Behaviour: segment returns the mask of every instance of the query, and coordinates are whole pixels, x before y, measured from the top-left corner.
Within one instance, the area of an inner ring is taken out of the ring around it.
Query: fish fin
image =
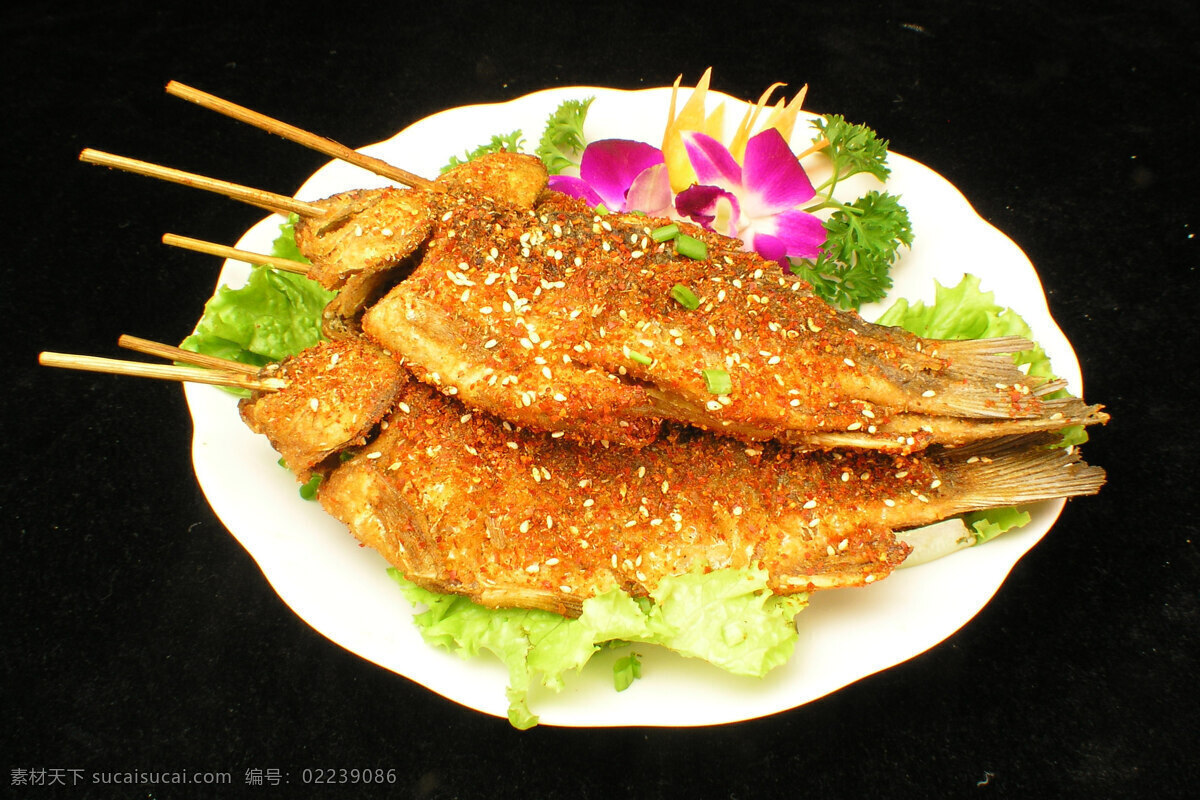
[[[946,450],[948,456],[946,477],[956,488],[947,501],[954,507],[949,513],[954,514],[983,509],[1019,505],[1053,499],[1096,494],[1106,481],[1105,470],[1083,463],[1076,448],[1055,447],[1059,436],[1037,434],[1001,438]]]
[[[921,404],[921,409],[929,413],[984,419],[991,418],[1033,419],[1054,414],[1039,399],[1066,388],[1066,382],[1060,379],[1028,375],[1017,366],[1011,355],[1034,346],[1026,339],[1017,335],[987,339],[934,341],[925,351],[945,359],[947,366],[936,378],[938,385],[930,402]]]

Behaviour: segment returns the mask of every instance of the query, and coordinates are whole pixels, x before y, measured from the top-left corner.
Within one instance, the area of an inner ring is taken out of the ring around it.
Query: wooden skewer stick
[[[50,352],[39,353],[39,363],[48,366],[95,372],[187,382],[236,387],[259,391],[276,391],[285,387],[287,383],[277,378],[258,379],[245,375],[204,368],[173,365],[163,365],[79,355]]]
[[[149,163],[90,149],[81,151],[80,161],[118,169],[210,191],[278,213],[294,212],[303,217],[321,217],[326,212],[322,207],[290,197]]]
[[[223,245],[173,234],[167,233],[161,238],[164,244],[207,254],[241,261],[251,264],[263,264],[284,271],[305,275],[309,272],[309,265],[295,260],[260,254]]]
[[[190,351],[179,347],[123,334],[117,339],[120,347],[197,366],[229,372],[258,376],[261,371],[260,367],[228,359]]]
[[[442,191],[441,185],[427,179],[393,166],[379,159],[363,154],[335,141],[309,132],[175,81],[170,81],[165,88],[168,93],[302,145],[408,186],[433,191]]]

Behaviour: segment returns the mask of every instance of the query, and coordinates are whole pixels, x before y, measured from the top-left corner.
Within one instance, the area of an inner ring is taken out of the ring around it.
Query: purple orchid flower
[[[747,248],[787,267],[787,258],[815,258],[826,238],[825,227],[819,218],[796,207],[815,198],[813,185],[778,130],[770,127],[749,139],[741,165],[718,140],[701,133],[685,131],[683,138],[690,162],[697,175],[697,183],[676,196],[676,208],[680,214],[718,233],[741,239]]]
[[[631,140],[607,139],[588,143],[581,158],[579,177],[560,175],[550,176],[549,188],[583,199],[591,206],[602,205],[611,212],[641,211],[653,216],[673,216],[673,199],[662,151],[651,145]]]

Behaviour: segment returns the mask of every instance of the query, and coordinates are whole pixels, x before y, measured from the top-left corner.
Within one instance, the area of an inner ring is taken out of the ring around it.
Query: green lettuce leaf
[[[255,265],[244,286],[237,289],[222,285],[207,304],[193,335],[187,337],[181,345],[185,349],[256,365],[263,365],[296,353],[321,341],[321,312],[334,295],[306,277]],[[307,263],[296,248],[293,232],[295,218],[283,225],[273,247],[273,255]]]
[[[508,670],[508,718],[513,726],[524,730],[539,721],[529,706],[529,692],[538,685],[561,691],[566,675],[579,672],[601,647],[615,643],[636,642],[660,645],[689,657],[703,659],[734,674],[760,677],[789,658],[798,637],[792,620],[808,601],[805,595],[778,597],[767,591],[765,570],[720,570],[665,578],[653,595],[653,602],[638,601],[617,589],[586,600],[576,620],[540,610],[484,608],[463,597],[437,594],[416,586],[392,568],[391,573],[410,602],[426,608],[414,617],[424,639],[467,658],[489,650]],[[628,663],[618,680],[631,680],[641,672]]]
[[[976,544],[981,544],[1009,530],[1023,526],[1029,523],[1031,519],[1030,515],[1026,512],[1016,508],[1002,508],[970,513],[963,516],[963,521],[974,535]]]

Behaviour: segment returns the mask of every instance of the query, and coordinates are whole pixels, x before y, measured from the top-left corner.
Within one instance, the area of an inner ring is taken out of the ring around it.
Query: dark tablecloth
[[[1181,0],[1055,4],[1026,2],[892,2],[543,6],[519,11],[499,3],[307,7],[272,4],[49,3],[3,10],[4,310],[10,371],[3,397],[3,715],[0,783],[12,797],[372,796],[381,787],[304,785],[303,769],[394,769],[394,797],[943,797],[947,796],[1180,797],[1200,776],[1195,727],[1200,575],[1190,461],[1198,442],[1185,400],[1195,395],[1197,11]],[[175,78],[353,146],[378,141],[434,111],[573,84],[635,88],[693,81],[710,65],[718,90],[752,100],[774,81],[810,85],[807,106],[871,124],[896,150],[936,169],[1029,255],[1042,277],[1052,311],[1082,361],[1087,399],[1108,405],[1114,419],[1085,446],[1088,460],[1110,471],[1101,495],[1072,502],[1048,537],[1020,561],[993,601],[963,629],[932,650],[812,703],[768,718],[703,729],[511,729],[507,722],[458,706],[333,644],[295,617],[206,504],[189,464],[191,424],[179,385],[39,368],[39,349],[116,356],[119,332],[175,342],[190,329],[215,280],[215,260],[162,246],[167,230],[230,244],[263,213],[202,192],[79,164],[78,151],[90,146],[289,194],[327,158],[166,96],[161,87]],[[94,773],[228,771],[227,786],[96,785]]]

